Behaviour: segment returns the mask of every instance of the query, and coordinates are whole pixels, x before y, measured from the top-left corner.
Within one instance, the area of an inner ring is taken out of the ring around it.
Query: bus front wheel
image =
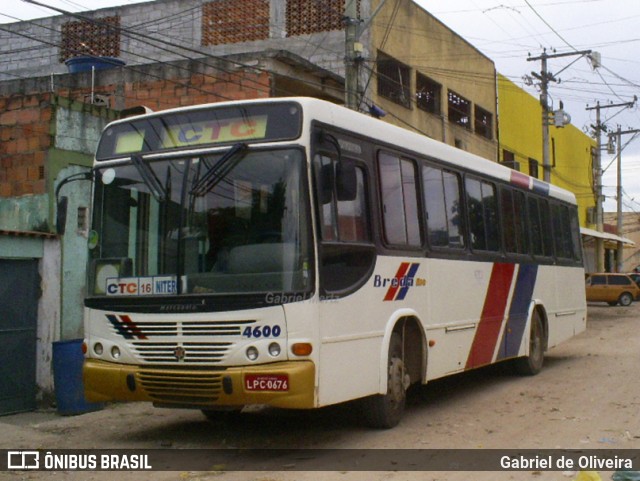
[[[388,363],[388,378],[387,393],[383,395],[375,395],[364,399],[363,414],[368,425],[372,427],[386,429],[394,427],[399,423],[404,411],[406,400],[406,393],[409,383],[402,354],[402,339],[399,333],[393,333],[390,340]]]

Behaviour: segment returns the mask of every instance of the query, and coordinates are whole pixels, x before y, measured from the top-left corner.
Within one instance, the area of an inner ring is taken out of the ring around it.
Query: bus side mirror
[[[354,161],[346,159],[341,159],[336,166],[336,187],[337,199],[340,201],[352,201],[356,199],[357,195],[357,179],[356,166]]]
[[[66,222],[67,218],[68,198],[67,196],[63,196],[57,201],[56,224],[56,232],[60,235],[64,235],[65,233]]]
[[[319,199],[322,205],[329,204],[332,200],[333,195],[334,175],[334,168],[333,163],[329,163],[321,166],[320,175],[320,191],[319,193],[320,199]]]

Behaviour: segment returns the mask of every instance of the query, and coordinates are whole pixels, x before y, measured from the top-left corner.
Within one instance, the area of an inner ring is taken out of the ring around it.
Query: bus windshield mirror
[[[149,165],[138,155],[132,155],[131,158],[133,164],[138,171],[145,184],[149,189],[154,198],[159,202],[163,202],[166,197],[166,193],[159,180]]]
[[[194,196],[202,196],[213,189],[238,163],[244,156],[248,149],[247,143],[237,143],[230,148],[200,179],[197,179],[190,193]]]
[[[320,177],[320,182],[321,186],[320,193],[320,200],[322,204],[325,205],[331,202],[333,197],[333,187],[335,182],[334,167],[333,161],[321,166]]]
[[[352,201],[356,199],[358,190],[357,187],[357,176],[355,162],[347,159],[341,159],[336,166],[336,189],[337,199],[340,201]]]

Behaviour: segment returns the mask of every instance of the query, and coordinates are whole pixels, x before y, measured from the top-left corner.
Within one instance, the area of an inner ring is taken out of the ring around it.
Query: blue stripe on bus
[[[534,178],[533,181],[533,191],[539,194],[547,196],[549,193],[550,189],[549,184],[546,183]]]
[[[116,330],[118,334],[122,335],[126,339],[132,339],[134,338],[132,334],[123,323],[119,320],[117,316],[113,315],[106,315],[107,318],[112,325]]]
[[[408,272],[405,277],[407,280],[411,278],[411,281],[406,283],[408,284],[401,288],[395,300],[404,300],[405,297],[409,289],[413,284],[413,280],[416,273],[420,265],[419,263],[412,263],[410,268]]]
[[[528,312],[530,306],[538,272],[538,266],[533,264],[522,264],[519,269],[515,288],[509,312],[508,322],[504,333],[501,351],[498,355],[498,359],[505,358],[514,357],[518,355],[527,324]]]

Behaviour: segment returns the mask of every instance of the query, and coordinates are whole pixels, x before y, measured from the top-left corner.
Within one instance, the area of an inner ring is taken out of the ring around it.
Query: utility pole
[[[360,99],[358,98],[360,93],[359,76],[359,63],[362,59],[361,55],[364,51],[364,47],[360,41],[360,37],[365,30],[370,26],[373,20],[383,8],[387,0],[380,0],[376,10],[372,12],[368,20],[362,22],[358,17],[357,0],[345,0],[344,13],[343,21],[345,25],[345,106],[354,110],[358,110],[360,105]]]
[[[358,55],[362,50],[361,45],[358,41],[358,31],[359,21],[357,17],[357,4],[356,0],[345,0],[344,20],[345,24],[345,106],[350,109],[358,110],[358,95],[359,85],[358,87],[359,72],[357,60]]]
[[[551,112],[549,106],[548,97],[548,90],[550,81],[559,82],[553,74],[548,71],[547,60],[551,58],[556,58],[579,55],[580,56],[589,55],[593,52],[589,50],[571,52],[556,54],[548,54],[544,48],[542,55],[535,57],[529,57],[526,61],[541,61],[541,73],[532,72],[533,76],[540,81],[540,102],[542,107],[543,161],[543,176],[545,182],[551,182],[550,142],[549,125],[551,121],[550,116]]]
[[[616,190],[617,200],[617,235],[622,238],[623,234],[623,224],[622,201],[622,164],[621,160],[622,152],[622,135],[640,133],[640,129],[635,129],[622,131],[619,124],[616,132],[617,150],[617,186]],[[617,246],[617,253],[616,272],[622,272],[623,266],[623,249],[624,249],[622,241],[618,241]]]
[[[591,127],[595,129],[597,146],[596,149],[596,156],[594,168],[594,182],[596,210],[596,230],[603,233],[603,204],[604,200],[602,192],[602,151],[601,132],[606,130],[606,126],[601,123],[601,109],[621,107],[632,107],[636,100],[633,101],[624,103],[601,105],[598,101],[595,107],[586,107],[587,111],[596,110],[596,125]],[[596,249],[596,272],[604,272],[604,243],[603,239],[599,237],[595,239]]]

